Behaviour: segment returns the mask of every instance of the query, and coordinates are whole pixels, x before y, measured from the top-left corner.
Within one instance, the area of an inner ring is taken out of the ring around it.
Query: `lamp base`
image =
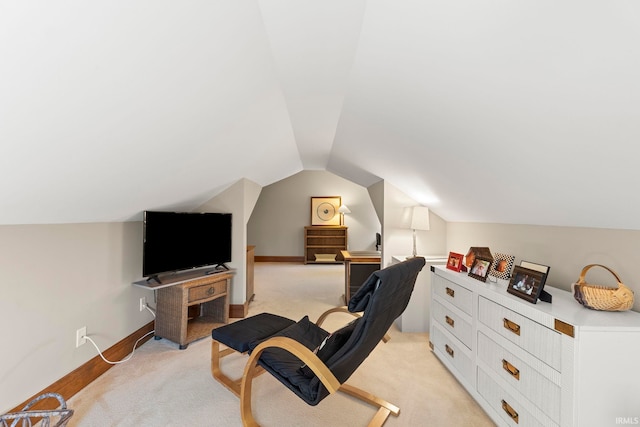
[[[413,229],[413,252],[412,256],[413,258],[417,257],[416,240],[416,229]]]

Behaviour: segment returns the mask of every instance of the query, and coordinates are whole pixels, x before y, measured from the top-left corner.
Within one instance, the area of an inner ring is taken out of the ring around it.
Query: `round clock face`
[[[328,221],[330,220],[335,216],[336,212],[335,207],[331,204],[327,202],[324,202],[317,206],[317,214],[318,218],[324,221]]]

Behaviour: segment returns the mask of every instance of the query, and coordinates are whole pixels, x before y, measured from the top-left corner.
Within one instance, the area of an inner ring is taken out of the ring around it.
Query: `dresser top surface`
[[[477,292],[481,296],[489,296],[492,300],[526,316],[537,317],[542,314],[571,324],[586,330],[602,330],[614,328],[618,329],[640,330],[640,313],[634,311],[616,312],[611,312],[592,310],[584,307],[575,300],[572,293],[552,286],[545,286],[544,290],[552,295],[552,304],[541,301],[533,304],[507,292],[507,281],[499,280],[494,283],[488,281],[484,283],[471,277],[467,273],[451,271],[444,266],[433,266],[434,273],[466,288]]]

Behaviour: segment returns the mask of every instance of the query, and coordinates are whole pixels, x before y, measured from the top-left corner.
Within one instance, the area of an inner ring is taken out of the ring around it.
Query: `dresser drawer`
[[[452,311],[436,300],[434,300],[432,304],[432,314],[433,318],[452,334],[461,341],[464,345],[470,349],[472,348],[472,337],[473,333],[471,324],[465,319]]]
[[[483,297],[478,298],[478,320],[499,334],[558,371],[561,371],[561,337],[559,333],[500,305]]]
[[[444,278],[436,275],[432,284],[434,294],[441,296],[444,300],[449,302],[467,314],[472,315],[472,293],[471,291]]]
[[[200,285],[189,288],[188,293],[188,303],[198,302],[197,301],[210,299],[212,297],[226,293],[226,280],[224,281],[220,281],[213,283]]]
[[[508,426],[527,427],[558,427],[559,425],[551,420],[541,411],[535,410],[529,411],[522,402],[522,397],[516,396],[508,393],[481,368],[478,368],[478,381],[477,386],[478,392],[504,421]]]
[[[455,368],[467,381],[471,381],[473,373],[473,369],[472,362],[467,353],[463,351],[464,346],[459,343],[459,341],[450,338],[446,333],[441,330],[441,326],[436,323],[431,327],[430,340],[436,350],[437,349],[441,353],[448,362],[452,364]]]
[[[538,359],[533,359],[531,365],[508,351],[481,332],[478,335],[477,348],[478,359],[485,364],[492,371],[492,375],[500,377],[517,391],[526,396],[529,401],[556,422],[560,423],[560,374],[556,371],[543,364]]]

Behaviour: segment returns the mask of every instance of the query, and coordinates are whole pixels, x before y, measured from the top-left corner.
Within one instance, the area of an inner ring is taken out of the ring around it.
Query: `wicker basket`
[[[585,307],[596,310],[609,311],[623,311],[628,310],[634,305],[634,295],[633,291],[624,285],[616,273],[608,267],[598,264],[590,264],[583,268],[578,281],[573,284],[574,298]],[[594,285],[586,283],[585,278],[587,271],[593,266],[598,266],[604,268],[610,272],[617,279],[617,287],[609,287]]]

